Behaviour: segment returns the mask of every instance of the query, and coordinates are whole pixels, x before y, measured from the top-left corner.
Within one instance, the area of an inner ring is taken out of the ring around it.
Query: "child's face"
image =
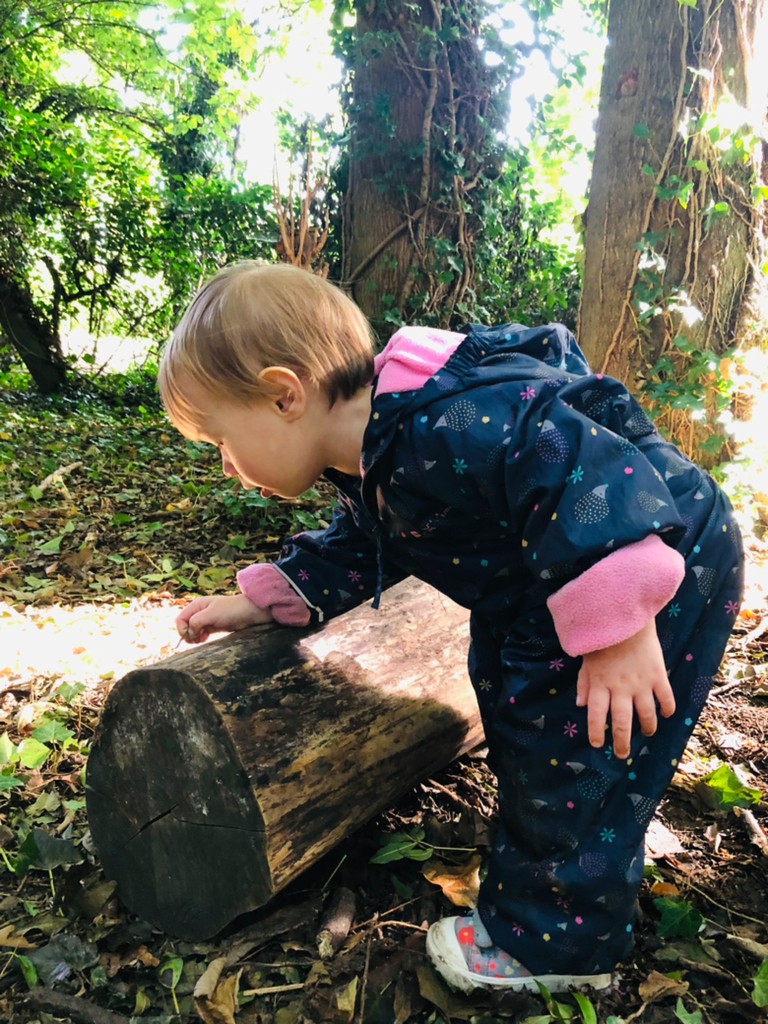
[[[326,468],[318,445],[314,444],[311,435],[299,420],[285,418],[278,403],[267,398],[259,399],[246,404],[200,394],[196,403],[201,412],[194,438],[217,446],[221,452],[223,473],[227,476],[238,477],[245,489],[260,489],[264,496],[296,497],[308,490]]]

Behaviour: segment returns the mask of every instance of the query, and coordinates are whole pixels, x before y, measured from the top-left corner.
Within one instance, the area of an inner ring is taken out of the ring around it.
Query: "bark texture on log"
[[[87,805],[90,827],[105,873],[117,882],[119,894],[128,908],[172,935],[192,940],[210,938],[242,913],[260,907],[308,866],[422,779],[482,741],[482,726],[466,668],[467,612],[422,583],[410,579],[388,590],[378,612],[365,605],[310,631],[257,627],[132,672],[116,683],[107,700],[88,764]]]

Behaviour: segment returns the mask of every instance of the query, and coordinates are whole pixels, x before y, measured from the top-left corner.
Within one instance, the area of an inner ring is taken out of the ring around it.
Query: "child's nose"
[[[232,464],[224,453],[222,453],[222,470],[225,476],[230,477],[237,476],[237,472]]]

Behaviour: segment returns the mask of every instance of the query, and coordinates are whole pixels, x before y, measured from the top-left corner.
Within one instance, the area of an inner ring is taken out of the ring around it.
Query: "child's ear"
[[[277,366],[272,366],[264,369],[259,373],[259,379],[264,385],[268,392],[267,399],[276,413],[289,422],[300,417],[306,408],[307,400],[307,388],[295,372],[289,368]]]

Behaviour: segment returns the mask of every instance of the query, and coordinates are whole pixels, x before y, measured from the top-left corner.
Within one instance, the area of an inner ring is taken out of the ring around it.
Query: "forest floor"
[[[164,934],[129,912],[100,866],[88,832],[83,774],[94,729],[113,682],[131,669],[158,661],[178,648],[172,620],[192,592],[225,592],[238,566],[274,556],[286,531],[323,524],[329,496],[319,493],[301,502],[268,505],[220,478],[216,454],[175,437],[149,400],[139,408],[92,399],[43,401],[9,389],[0,401],[0,789],[0,1019],[12,1024],[66,1020],[76,1024],[187,1024],[408,1024],[582,1021],[586,1024],[659,1024],[672,1021],[713,1024],[768,1020],[768,836],[768,702],[768,551],[750,535],[747,597],[721,672],[692,741],[649,835],[646,875],[640,896],[636,948],[607,992],[582,995],[462,996],[447,989],[426,961],[423,942],[428,924],[471,900],[495,810],[494,781],[480,750],[444,768],[340,845],[261,910],[239,920],[209,943],[189,943]],[[334,956],[321,957],[317,940],[329,904],[342,893],[355,903],[348,935]],[[412,856],[376,857],[398,834],[413,837]]]

